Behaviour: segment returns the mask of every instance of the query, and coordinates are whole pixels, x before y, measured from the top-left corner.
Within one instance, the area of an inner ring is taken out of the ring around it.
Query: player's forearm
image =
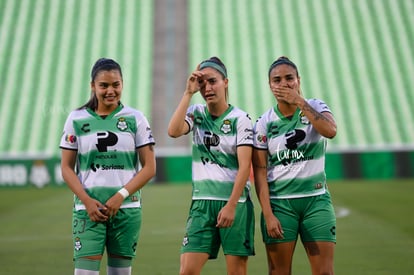
[[[264,216],[266,217],[269,215],[273,215],[273,213],[270,205],[270,201],[269,190],[267,180],[267,170],[266,166],[257,166],[253,166],[254,175],[255,191],[261,207]]]
[[[129,194],[132,194],[136,192],[145,186],[155,175],[155,166],[147,166],[142,168],[130,182],[123,187],[128,190]]]
[[[168,135],[171,137],[178,137],[184,134],[185,134],[187,125],[185,121],[186,112],[189,106],[192,97],[192,93],[185,92],[183,96],[171,118],[168,127]]]
[[[77,176],[73,170],[69,168],[63,168],[62,171],[62,176],[64,180],[67,185],[76,196],[84,203],[90,198],[90,197],[85,190],[82,185]]]
[[[142,188],[155,176],[156,172],[156,162],[154,150],[153,145],[150,145],[140,148],[139,151],[142,166],[141,170],[137,173],[131,181],[127,183],[124,187],[130,194],[134,193]]]
[[[320,134],[325,137],[329,138],[333,138],[336,134],[337,129],[336,124],[333,118],[326,113],[327,114],[317,112],[315,109],[310,106],[308,102],[304,99],[301,99],[297,105],[302,111],[304,115],[308,118],[310,122],[313,126],[318,132]]]
[[[228,201],[228,204],[235,205],[237,205],[238,202],[243,193],[245,187],[249,176],[250,174],[250,166],[246,167],[241,168],[240,166],[236,177],[231,195]]]
[[[269,192],[266,181],[257,182],[257,184],[255,180],[255,188],[258,200],[262,210],[264,217],[268,217],[269,215],[273,215],[273,212],[271,208],[270,201]]]

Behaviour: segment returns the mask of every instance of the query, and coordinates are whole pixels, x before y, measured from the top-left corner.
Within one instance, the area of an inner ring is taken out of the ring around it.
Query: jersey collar
[[[273,108],[274,110],[274,111],[278,117],[282,120],[286,120],[291,121],[296,120],[299,115],[300,111],[300,110],[301,109],[297,108],[294,114],[289,118],[284,116],[280,111],[278,107],[278,105],[277,105]]]
[[[90,108],[86,108],[87,112],[97,119],[101,120],[108,119],[108,120],[110,119],[124,107],[122,103],[120,103],[117,107],[117,108],[104,118],[103,118]]]

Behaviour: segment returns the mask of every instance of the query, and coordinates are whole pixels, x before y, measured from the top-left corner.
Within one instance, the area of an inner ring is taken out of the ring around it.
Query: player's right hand
[[[187,81],[186,91],[185,92],[190,94],[192,95],[199,91],[201,86],[204,84],[205,80],[203,79],[204,73],[199,70],[198,71],[199,67],[198,65],[196,70],[192,72]]]
[[[103,222],[107,221],[109,217],[106,214],[107,207],[98,201],[94,199],[91,198],[87,203],[85,203],[86,210],[91,220],[91,221],[98,222]]]

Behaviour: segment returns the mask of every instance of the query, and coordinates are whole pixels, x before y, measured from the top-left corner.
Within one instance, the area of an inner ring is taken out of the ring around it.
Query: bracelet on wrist
[[[129,195],[129,193],[127,189],[125,188],[120,188],[122,189],[118,190],[118,193],[120,193],[124,199],[128,197]]]

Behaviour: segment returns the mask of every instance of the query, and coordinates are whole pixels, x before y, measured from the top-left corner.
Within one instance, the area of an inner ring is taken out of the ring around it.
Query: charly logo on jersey
[[[118,118],[118,120],[117,125],[116,125],[119,130],[124,131],[128,129],[128,125],[126,119],[122,117]]]
[[[229,133],[232,131],[231,122],[231,121],[227,119],[225,120],[224,120],[222,125],[220,129],[224,134],[228,134]]]
[[[85,133],[91,132],[90,131],[90,124],[88,123],[86,123],[82,125],[81,130]]]
[[[308,118],[304,115],[302,111],[299,113],[300,121],[301,123],[307,125],[311,124],[310,123]]]

